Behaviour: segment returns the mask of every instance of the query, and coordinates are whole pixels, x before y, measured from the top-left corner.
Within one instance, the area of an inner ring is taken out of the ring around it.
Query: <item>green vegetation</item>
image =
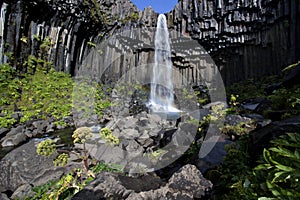
[[[9,63],[15,59],[11,56],[9,56],[9,62],[0,66],[0,92],[1,98],[0,105],[1,109],[0,118],[0,127],[10,127],[18,122],[22,123],[34,119],[43,119],[54,118],[58,124],[65,125],[63,119],[71,114],[71,108],[72,106],[70,97],[73,87],[73,82],[71,76],[62,72],[58,72],[53,69],[52,63],[47,61],[46,57],[46,53],[52,45],[49,38],[45,38],[41,43],[37,56],[31,55],[28,58],[22,65],[24,72],[16,71]],[[17,112],[20,117],[19,121],[12,116]]]
[[[5,64],[1,66],[0,86],[1,98],[0,107],[2,108],[1,112],[0,123],[0,127],[9,127],[18,121],[11,116],[16,112],[21,112],[20,122],[25,122],[32,119],[45,119],[52,117],[59,123],[63,122],[64,117],[71,115],[71,101],[69,97],[72,92],[73,83],[70,76],[62,72],[56,72],[53,68],[47,73],[41,70],[39,67],[35,69],[35,73],[31,74],[27,73],[20,78],[15,70],[10,65]]]
[[[119,139],[115,136],[113,135],[111,130],[107,128],[103,128],[99,131],[101,132],[99,133],[101,138],[108,142],[108,143],[116,145],[119,144]]]
[[[53,160],[54,166],[65,166],[68,162],[69,154],[73,154],[77,156],[78,160],[82,161],[82,168],[78,168],[74,169],[66,175],[57,181],[50,181],[44,185],[33,188],[31,197],[25,198],[30,200],[41,199],[46,200],[67,199],[69,198],[81,190],[91,181],[95,178],[95,174],[104,171],[122,172],[122,167],[115,165],[109,165],[101,163],[93,164],[95,162],[89,156],[89,154],[86,148],[86,142],[94,136],[90,128],[86,127],[80,127],[75,130],[72,136],[74,138],[73,143],[83,144],[81,152],[70,151],[57,149],[55,144],[53,140],[48,139],[43,141],[39,143],[36,150],[38,155],[46,156],[50,156],[56,152],[59,155]],[[104,128],[100,132],[101,137],[111,143],[115,144],[118,142],[118,138],[117,138],[111,134],[111,130]]]
[[[283,88],[276,90],[269,96],[268,97],[269,100],[271,100],[272,104],[270,109],[265,111],[264,115],[268,116],[270,112],[279,111],[283,111],[282,114],[281,118],[284,119],[300,114],[300,85],[297,85],[292,88],[288,89],[287,88]]]
[[[14,59],[11,54],[7,54],[9,57],[9,62],[0,66],[0,93],[1,97],[0,104],[0,127],[11,127],[17,123],[23,123],[30,120],[41,119],[46,119],[53,118],[56,124],[63,126],[67,125],[64,120],[66,117],[71,115],[72,107],[80,112],[90,111],[86,107],[77,104],[73,105],[72,103],[72,99],[83,99],[84,95],[95,99],[94,112],[101,118],[109,106],[112,106],[108,96],[111,91],[108,87],[105,91],[103,85],[95,83],[93,87],[85,82],[81,83],[80,87],[76,86],[70,75],[63,72],[58,72],[53,69],[52,63],[47,61],[47,53],[52,44],[50,38],[46,38],[42,41],[38,38],[41,43],[37,56],[31,54],[23,64],[22,72],[14,69],[9,63],[13,61]],[[77,89],[73,93],[73,86]],[[18,115],[18,118],[12,117]]]
[[[236,145],[227,147],[228,154],[225,159],[225,162],[223,166],[216,170],[210,171],[209,175],[217,184],[220,193],[222,193],[222,199],[261,199],[280,199],[295,200],[300,198],[300,183],[300,137],[299,133],[288,133],[283,135],[278,139],[271,142],[272,148],[264,149],[262,158],[255,162],[259,164],[255,167],[251,167],[250,158],[247,149],[247,140],[241,141]]]
[[[56,145],[53,140],[49,139],[45,140],[39,143],[37,147],[37,153],[38,155],[47,156],[54,154],[56,149]]]
[[[228,97],[230,104],[235,103],[232,101],[238,101],[241,103],[246,100],[250,100],[256,98],[261,98],[270,101],[270,105],[262,114],[267,118],[272,118],[274,112],[281,113],[281,119],[284,119],[300,114],[300,85],[298,84],[291,88],[287,88],[282,86],[275,90],[270,94],[265,91],[270,85],[275,84],[281,81],[280,77],[272,76],[269,77],[265,77],[257,81],[251,80],[233,84],[233,85],[227,88],[227,94],[232,95]],[[293,64],[283,70],[287,71],[296,66],[296,64]],[[239,111],[237,103],[236,111]]]

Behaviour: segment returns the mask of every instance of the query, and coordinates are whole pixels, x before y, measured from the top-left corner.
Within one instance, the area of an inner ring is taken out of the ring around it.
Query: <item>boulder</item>
[[[114,173],[108,172],[103,172],[98,175],[94,181],[90,183],[87,187],[72,197],[72,200],[76,200],[87,199],[91,200],[102,199],[126,199],[130,200],[151,199],[185,199],[189,200],[196,199],[200,199],[206,192],[210,191],[212,187],[212,183],[204,178],[199,170],[193,165],[185,165],[170,177],[167,183],[164,183],[161,179],[156,176],[150,175],[145,175],[137,178],[129,177]]]
[[[286,87],[292,87],[296,84],[299,84],[300,76],[300,62],[296,63],[298,64],[291,65],[291,68],[286,72],[284,77],[283,84]]]
[[[300,133],[300,115],[295,117],[288,119],[280,121],[276,121],[269,124],[259,129],[252,131],[251,134],[252,145],[249,146],[251,147],[250,152],[254,155],[252,156],[261,155],[263,148],[267,148],[270,141],[277,138],[281,135],[285,133],[291,133],[295,132]]]
[[[46,120],[40,120],[38,121],[34,121],[32,124],[32,125],[36,130],[37,128],[37,132],[40,134],[43,134],[46,130],[47,128],[50,124],[50,122]]]
[[[237,125],[241,123],[250,123],[251,121],[251,119],[247,117],[243,117],[239,115],[229,114],[231,115],[227,115],[225,118],[224,124],[233,125]]]
[[[214,145],[212,149],[204,156],[201,156],[199,152],[199,157],[196,161],[196,164],[198,168],[203,173],[218,166],[223,163],[223,162],[224,155],[225,157],[227,153],[225,147],[227,145],[229,145],[233,143],[234,142],[230,141],[228,137],[224,135],[222,135],[219,137],[214,136],[209,139],[206,142],[205,140],[205,145],[211,146],[209,145]],[[205,148],[203,144],[201,148]],[[217,137],[216,138],[214,141],[213,137]]]
[[[2,147],[16,146],[26,141],[28,137],[27,136],[24,132],[25,131],[24,126],[19,126],[15,128],[13,128],[7,133],[5,137],[4,137],[0,140],[1,142]]]
[[[20,186],[28,184],[32,186],[36,186],[41,185],[51,180],[60,178],[63,173],[64,173],[65,169],[58,167],[53,167],[53,159],[55,155],[49,157],[45,157],[37,155],[36,150],[37,141],[32,140],[27,143],[15,149],[6,155],[0,162],[0,192],[10,191],[13,192],[19,188],[19,191],[23,191],[24,187],[20,188]],[[20,196],[21,192],[19,193],[15,195]]]
[[[7,196],[6,194],[2,193],[0,193],[0,200],[10,200]]]
[[[26,183],[27,184],[24,184],[17,188],[16,191],[15,190],[11,197],[11,199],[22,199],[22,197],[27,196],[29,194],[30,194],[32,187],[30,184]]]

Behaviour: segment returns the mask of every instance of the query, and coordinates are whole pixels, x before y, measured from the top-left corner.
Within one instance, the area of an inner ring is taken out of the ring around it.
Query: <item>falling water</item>
[[[0,28],[1,39],[0,54],[0,64],[5,63],[5,59],[3,59],[4,55],[4,44],[5,42],[4,37],[5,21],[5,17],[7,8],[7,4],[5,3],[4,2],[1,8],[0,19],[1,19]]]
[[[173,84],[172,79],[172,71],[171,52],[168,29],[165,15],[160,14],[158,18],[156,33],[155,38],[155,61],[153,69],[151,89],[149,107],[154,112],[179,112],[174,106]]]

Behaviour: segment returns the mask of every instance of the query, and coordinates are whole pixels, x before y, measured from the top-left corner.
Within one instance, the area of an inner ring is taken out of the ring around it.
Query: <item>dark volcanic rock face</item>
[[[254,78],[266,74],[272,74],[277,73],[283,66],[299,61],[299,33],[299,13],[300,9],[299,4],[292,0],[267,0],[269,1],[255,0],[236,1],[230,0],[204,0],[200,1],[194,0],[182,0],[176,7],[174,11],[168,13],[169,26],[198,40],[210,54],[220,69],[223,77],[227,83],[245,79],[246,78]]]
[[[174,10],[167,14],[168,25],[170,29],[192,37],[196,40],[209,52],[218,66],[226,83],[233,82],[247,78],[253,78],[267,74],[278,73],[282,67],[299,60],[300,44],[299,35],[300,27],[299,15],[300,7],[296,0],[270,0],[266,1],[258,0],[233,1],[229,0],[181,0],[177,5]],[[48,53],[48,59],[54,63],[56,69],[74,74],[78,72],[78,66],[94,45],[99,43],[120,30],[129,30],[133,28],[141,28],[156,27],[157,15],[151,8],[147,8],[143,11],[135,14],[139,10],[128,0],[98,0],[99,5],[94,4],[92,0],[52,1],[41,0],[19,1],[6,1],[0,3],[1,9],[0,31],[1,43],[0,63],[6,60],[4,53],[12,52],[15,58],[14,65],[19,68],[29,54],[37,54],[40,42],[48,36],[51,40],[51,48]],[[132,58],[124,57],[118,61],[118,67],[112,70],[119,71],[125,66],[136,66],[142,60],[146,61],[153,57],[153,49],[146,47],[134,52]],[[176,67],[180,68],[180,73],[192,76],[194,70],[188,61],[182,61],[179,55],[173,54],[172,59]],[[109,54],[106,58],[117,59],[119,51],[126,50],[126,45],[121,49],[117,49]]]

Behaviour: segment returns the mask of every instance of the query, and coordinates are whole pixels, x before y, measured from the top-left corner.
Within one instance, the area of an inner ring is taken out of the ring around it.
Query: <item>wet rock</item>
[[[248,118],[249,118],[255,122],[256,126],[256,128],[260,128],[265,126],[271,123],[273,121],[269,119],[265,119],[262,115],[256,114],[245,114],[241,116]]]
[[[259,129],[252,131],[251,134],[252,143],[250,152],[252,152],[254,156],[255,155],[261,155],[263,148],[267,148],[270,141],[277,138],[281,135],[285,133],[294,133],[292,132],[300,133],[300,116],[297,116],[292,118],[280,121],[276,121],[269,124]]]
[[[15,149],[6,155],[0,162],[0,192],[11,191],[16,191],[20,186],[28,184],[35,186],[42,185],[50,180],[57,179],[64,173],[65,169],[59,167],[57,168],[53,167],[53,158],[57,155],[54,155],[47,157],[40,156],[36,154],[36,147],[37,143],[33,140],[32,140],[27,143]]]
[[[5,137],[0,140],[1,142],[1,146],[3,147],[16,146],[27,140],[27,137],[25,133],[24,135],[25,128],[24,130],[24,126],[19,126],[15,128],[13,128],[9,131]]]
[[[32,125],[36,130],[37,128],[37,132],[41,134],[43,134],[46,130],[49,125],[50,125],[49,121],[45,120],[41,120],[37,121],[34,121],[32,124]]]
[[[283,84],[286,87],[293,87],[295,85],[300,83],[299,81],[300,79],[300,62],[297,63],[297,64],[293,66],[290,70],[288,70],[284,77]]]
[[[241,104],[241,108],[252,111],[257,113],[261,113],[270,107],[271,103],[271,101],[264,98],[252,98],[254,99],[249,99],[244,102]]]
[[[223,163],[223,159],[225,155],[226,156],[227,153],[225,147],[227,145],[229,145],[233,143],[227,136],[223,135],[214,140],[208,140],[207,143],[211,143],[211,145],[214,145],[212,149],[208,152],[206,152],[206,154],[204,157],[202,156],[197,159],[196,164],[196,165],[201,172],[204,173],[209,170],[212,169],[213,169]],[[204,148],[204,147],[205,146],[201,147]]]
[[[46,127],[46,131],[44,132],[49,133],[50,133],[54,131],[55,131],[56,127],[56,126],[53,122],[51,123]]]
[[[10,200],[6,194],[2,193],[0,193],[0,200]]]
[[[241,115],[236,115],[230,114],[231,115],[227,115],[225,118],[224,124],[232,125],[236,125],[242,123],[250,123],[251,121],[251,119],[250,118],[239,116]]]
[[[9,129],[7,128],[0,128],[0,139],[4,137],[9,131]]]

